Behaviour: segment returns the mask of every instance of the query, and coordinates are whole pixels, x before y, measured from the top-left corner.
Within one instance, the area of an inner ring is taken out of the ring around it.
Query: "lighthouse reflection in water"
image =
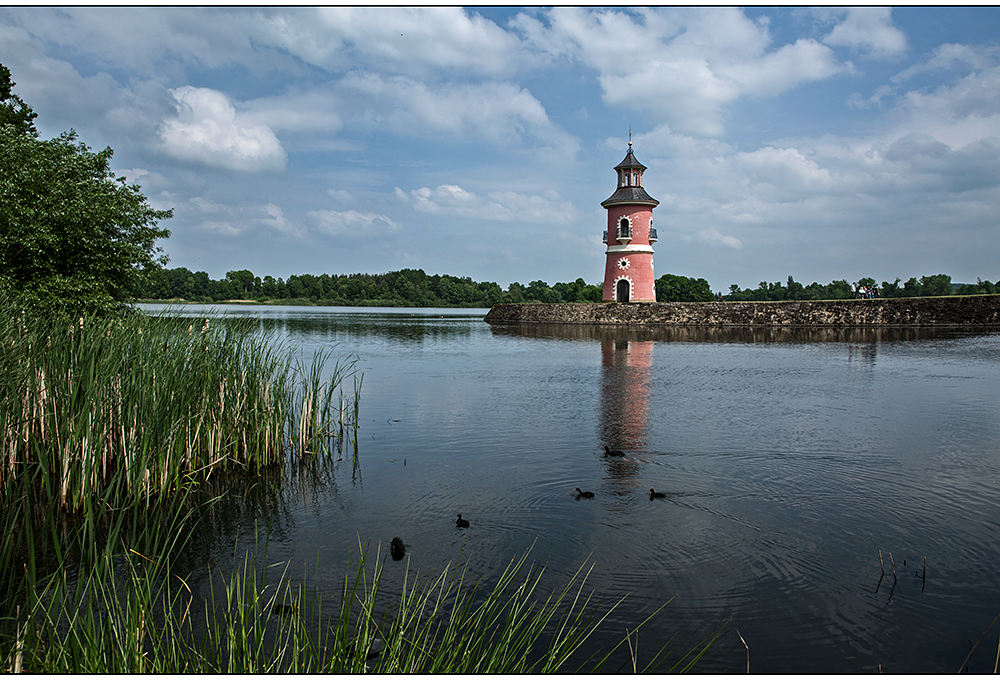
[[[630,339],[628,333],[616,333],[609,331],[601,340],[602,369],[600,403],[600,418],[601,440],[612,449],[628,451],[641,451],[648,448],[650,377],[654,343],[650,340]],[[619,493],[632,493],[642,485],[638,480],[639,464],[635,458],[609,458],[607,468],[608,480],[614,480],[615,491]]]

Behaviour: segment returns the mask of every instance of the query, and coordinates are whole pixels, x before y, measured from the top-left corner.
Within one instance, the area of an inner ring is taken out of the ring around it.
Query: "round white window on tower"
[[[628,269],[630,264],[628,259],[623,257],[617,263],[618,268],[623,271]]]

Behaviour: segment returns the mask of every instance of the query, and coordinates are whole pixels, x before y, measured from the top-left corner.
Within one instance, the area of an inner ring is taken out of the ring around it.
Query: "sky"
[[[615,191],[615,171],[632,140],[635,157],[646,166],[643,188],[660,203],[654,210],[656,273],[705,278],[715,292],[793,278],[801,283],[949,274],[956,283],[1000,279],[1000,9],[992,7],[819,8],[547,8],[31,7],[0,7],[0,62],[11,70],[16,92],[37,112],[36,127],[46,139],[73,128],[90,148],[112,147],[114,172],[140,185],[153,208],[174,210],[163,246],[172,266],[207,271],[215,280],[241,268],[265,275],[379,273],[409,268],[493,282],[602,282],[605,261],[606,199]]]

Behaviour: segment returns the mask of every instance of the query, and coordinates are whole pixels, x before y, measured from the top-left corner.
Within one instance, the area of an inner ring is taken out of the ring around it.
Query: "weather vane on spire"
[[[629,149],[632,145],[631,137],[632,135],[631,126],[630,125],[629,132],[629,141],[628,143]]]

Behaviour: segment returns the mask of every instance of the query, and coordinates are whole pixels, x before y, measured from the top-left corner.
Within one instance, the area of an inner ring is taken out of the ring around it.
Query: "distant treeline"
[[[347,306],[452,307],[490,307],[494,304],[532,302],[556,303],[567,302],[601,302],[603,284],[587,284],[581,277],[570,283],[557,283],[551,286],[539,279],[526,286],[515,281],[505,290],[495,282],[475,282],[470,278],[445,275],[428,275],[421,269],[408,269],[382,274],[318,275],[292,275],[287,279],[255,276],[250,270],[229,271],[224,279],[212,280],[205,271],[193,272],[183,267],[153,271],[143,298],[155,300],[179,299],[209,303],[230,300]],[[735,301],[846,299],[851,297],[850,284],[843,280],[824,285],[816,283],[804,286],[789,276],[786,284],[761,282],[757,288],[741,290],[735,283],[723,299]],[[980,281],[974,285],[954,286],[949,276],[941,274],[910,279],[901,285],[898,278],[892,283],[883,282],[879,293],[884,297],[944,295],[995,294],[1000,284]],[[717,299],[706,280],[664,273],[656,282],[657,299],[662,302],[705,302]],[[867,278],[855,283],[869,287],[876,285],[874,279]]]
[[[444,275],[428,275],[422,270],[406,269],[385,274],[315,275],[292,275],[287,279],[255,276],[250,270],[228,271],[225,279],[213,280],[203,271],[196,272],[181,267],[153,272],[144,298],[157,300],[178,299],[210,303],[228,300],[248,300],[287,303],[310,303],[335,306],[479,307],[488,307],[501,303],[543,302],[548,303],[575,302],[601,302],[603,284],[587,284],[581,277],[570,283],[557,283],[551,286],[540,280],[532,281],[526,286],[515,281],[505,289],[493,282],[478,283],[469,278]],[[706,280],[665,274],[656,281],[658,299],[669,301],[706,301],[715,299]]]
[[[725,299],[735,301],[826,300],[852,298],[851,284],[845,280],[834,281],[826,285],[814,283],[804,286],[789,276],[786,284],[761,282],[756,289],[741,289],[734,283]],[[978,279],[976,284],[952,284],[950,275],[939,274],[930,276],[923,276],[919,279],[912,277],[901,285],[898,276],[893,283],[883,281],[878,288],[878,296],[890,298],[957,295],[996,294],[1000,288],[1000,280],[995,283]],[[877,285],[874,278],[863,278],[856,282],[857,287],[863,286],[869,289]]]
[[[586,284],[581,278],[572,283],[558,283],[551,287],[543,281],[534,281],[526,286],[515,282],[505,290],[493,282],[475,282],[471,278],[442,275],[429,276],[422,270],[406,269],[385,274],[315,275],[291,275],[287,279],[255,276],[250,270],[228,271],[225,279],[213,280],[203,271],[196,272],[181,267],[156,271],[147,290],[146,298],[159,300],[180,298],[191,301],[216,302],[227,300],[245,300],[308,303],[337,306],[476,307],[490,307],[495,304],[537,301],[544,302],[578,302],[601,301],[602,286]]]

